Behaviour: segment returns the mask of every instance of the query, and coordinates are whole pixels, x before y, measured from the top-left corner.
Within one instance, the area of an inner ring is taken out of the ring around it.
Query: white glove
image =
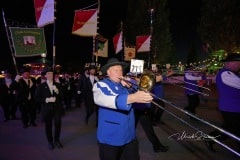
[[[77,94],[81,94],[81,91],[77,91]]]
[[[49,97],[51,98],[46,98],[45,102],[47,103],[51,103],[49,102],[54,103],[56,101],[56,97]]]
[[[21,76],[20,75],[16,75],[15,80],[17,83],[21,78]]]
[[[57,94],[59,93],[59,91],[56,86],[57,85],[53,85],[51,89]]]

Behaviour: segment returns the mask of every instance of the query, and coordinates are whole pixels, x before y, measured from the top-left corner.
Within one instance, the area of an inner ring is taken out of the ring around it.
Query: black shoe
[[[216,152],[216,151],[213,147],[213,141],[209,140],[204,140],[206,147],[207,145],[208,150],[212,152]]]
[[[63,146],[60,141],[57,141],[54,143],[57,148],[63,148]]]
[[[54,149],[54,145],[53,142],[49,142],[48,147],[51,151],[52,150]]]
[[[160,145],[162,146],[157,146],[153,147],[154,152],[157,152],[155,153],[160,152],[166,152],[170,149],[166,146]]]

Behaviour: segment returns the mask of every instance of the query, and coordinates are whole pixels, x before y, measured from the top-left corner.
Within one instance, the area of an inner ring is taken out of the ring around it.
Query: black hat
[[[20,70],[20,74],[22,74],[26,72],[30,72],[31,68],[32,67],[26,66],[22,67]]]
[[[220,61],[224,62],[235,61],[240,61],[240,54],[234,53],[230,53],[232,54],[228,54],[226,58]]]
[[[112,58],[110,59],[106,62],[108,63],[103,66],[102,67],[100,70],[104,76],[105,74],[106,76],[106,73],[109,67],[117,65],[121,65],[125,70],[125,67],[127,67],[127,63],[123,62],[121,62],[116,58]]]
[[[90,65],[88,68],[88,70],[95,69],[96,69],[98,68],[94,65]]]
[[[43,76],[44,75],[48,72],[53,72],[53,69],[50,67],[45,67],[42,72]]]

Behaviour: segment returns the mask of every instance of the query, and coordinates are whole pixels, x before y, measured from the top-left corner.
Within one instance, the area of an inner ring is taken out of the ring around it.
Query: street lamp
[[[46,58],[45,60],[46,56],[46,53],[42,53],[41,55],[42,59],[42,63],[45,64],[46,62]]]
[[[154,9],[152,8],[149,9],[150,17],[150,48],[148,60],[148,68],[150,68],[151,63],[152,49],[152,41],[153,27],[153,17]]]

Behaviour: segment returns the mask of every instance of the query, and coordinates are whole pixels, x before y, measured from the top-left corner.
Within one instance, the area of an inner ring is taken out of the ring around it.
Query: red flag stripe
[[[53,23],[54,23],[54,0],[34,0],[35,15],[38,28],[39,27],[43,27],[48,24]]]
[[[34,0],[35,14],[36,18],[36,22],[38,22],[39,18],[40,18],[43,7],[46,2],[46,0]]]
[[[97,11],[96,9],[92,10],[81,10],[75,11],[74,24],[72,30],[73,31],[75,31],[82,27]]]
[[[114,36],[113,41],[115,52],[116,54],[122,50],[122,32],[120,32]]]
[[[143,43],[147,40],[149,36],[147,35],[143,36],[137,36],[136,40],[136,44],[137,50],[140,48]]]

